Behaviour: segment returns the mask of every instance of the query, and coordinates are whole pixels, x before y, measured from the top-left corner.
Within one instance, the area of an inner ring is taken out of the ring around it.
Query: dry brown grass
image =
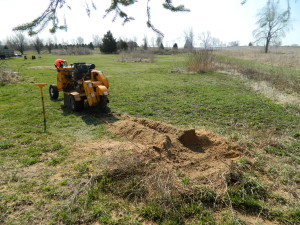
[[[202,49],[204,50],[200,50],[194,51],[188,55],[186,62],[186,66],[188,71],[191,72],[202,73],[211,72],[216,70],[216,66],[215,57],[212,53],[213,53],[213,50],[211,49]]]
[[[222,49],[215,51],[215,54],[219,55],[221,71],[237,77],[245,81],[252,88],[254,92],[258,92],[271,99],[281,104],[290,104],[299,106],[300,102],[300,87],[299,83],[300,79],[300,47],[273,47],[270,53],[266,54],[263,51],[262,47],[232,47],[230,48]]]
[[[270,49],[270,53],[266,54],[264,52],[263,47],[229,47],[231,48],[226,48],[215,51],[216,54],[226,56],[230,56],[244,59],[253,60],[268,64],[268,65],[272,65],[284,67],[291,67],[295,68],[300,69],[300,47],[273,47]]]
[[[10,83],[15,83],[17,81],[18,77],[18,73],[14,72],[13,72],[9,69],[5,63],[6,62],[1,62],[0,65],[0,85],[2,85]]]
[[[118,57],[117,61],[122,62],[148,62],[153,63],[155,60],[155,56],[152,52],[148,51],[133,51],[131,52],[124,52],[120,53],[119,57]]]

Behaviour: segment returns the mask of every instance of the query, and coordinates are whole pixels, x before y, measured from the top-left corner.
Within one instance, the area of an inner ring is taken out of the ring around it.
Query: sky
[[[171,47],[176,42],[180,48],[184,45],[184,34],[192,29],[194,36],[195,46],[199,46],[201,41],[199,37],[202,32],[210,31],[211,35],[216,38],[225,43],[235,41],[239,41],[241,45],[246,45],[254,40],[252,33],[257,26],[256,24],[258,11],[265,5],[266,0],[248,0],[245,5],[241,5],[242,0],[173,0],[174,5],[183,4],[192,11],[174,13],[164,9],[161,5],[163,0],[151,0],[150,3],[152,24],[164,34],[163,42],[165,47]],[[146,0],[140,0],[134,5],[124,9],[126,13],[136,19],[123,25],[121,18],[112,23],[113,13],[104,18],[105,10],[110,4],[111,0],[93,0],[98,10],[92,10],[89,18],[85,10],[85,2],[90,2],[90,0],[66,0],[71,9],[64,7],[59,13],[62,22],[65,16],[68,27],[67,32],[63,31],[57,31],[54,35],[49,33],[49,27],[42,31],[38,36],[44,40],[49,38],[56,39],[59,43],[66,42],[71,44],[75,42],[78,37],[82,37],[85,43],[93,42],[93,35],[98,35],[102,38],[109,29],[116,39],[120,38],[128,40],[135,40],[138,44],[142,44],[144,36],[148,41],[148,45],[152,46],[155,42],[157,34],[146,26],[147,17],[146,14]],[[18,25],[31,21],[41,14],[47,7],[50,0],[0,0],[0,41],[3,43],[9,37],[14,35],[12,28]],[[282,44],[287,45],[300,44],[300,0],[291,0],[292,14],[292,29],[286,33],[286,37],[282,39]],[[281,0],[282,9],[286,8],[286,0]]]

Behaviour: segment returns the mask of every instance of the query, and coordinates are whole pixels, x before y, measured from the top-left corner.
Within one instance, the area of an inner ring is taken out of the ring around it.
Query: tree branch
[[[53,25],[49,32],[54,33],[59,29],[63,29],[67,30],[67,26],[66,24],[59,26],[59,22],[58,18],[57,11],[66,5],[67,0],[50,0],[50,4],[42,14],[42,15],[38,17],[31,22],[19,25],[13,28],[14,31],[28,31],[29,35],[33,35],[37,34],[43,30],[44,30],[47,24],[52,21]],[[138,0],[111,0],[110,7],[105,10],[104,18],[110,13],[114,12],[113,23],[119,16],[123,21],[123,25],[128,22],[134,20],[134,17],[129,16],[121,7],[127,7],[135,4]],[[173,12],[189,12],[190,10],[185,8],[184,5],[174,6],[171,0],[160,0],[163,1],[162,6],[166,9]],[[151,11],[149,5],[149,0],[147,2],[147,20],[146,25],[150,28],[155,32],[163,36],[163,33],[156,28],[154,26],[151,21]],[[85,1],[85,9],[88,16],[90,16],[91,10],[90,5]],[[93,1],[94,0],[90,0],[92,8],[96,11],[96,7]],[[72,7],[66,6],[70,9]]]

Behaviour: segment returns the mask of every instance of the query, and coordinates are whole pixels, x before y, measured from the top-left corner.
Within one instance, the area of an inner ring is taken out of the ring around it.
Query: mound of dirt
[[[205,180],[211,182],[218,182],[223,173],[229,170],[229,165],[241,155],[241,150],[239,146],[230,143],[224,139],[210,132],[203,130],[197,130],[192,129],[186,130],[179,129],[173,126],[160,122],[142,118],[132,118],[126,115],[126,117],[110,125],[110,130],[126,139],[125,143],[131,143],[137,146],[135,150],[149,160],[158,161],[163,165],[173,170],[180,171],[193,180]],[[126,146],[123,142],[122,146]]]

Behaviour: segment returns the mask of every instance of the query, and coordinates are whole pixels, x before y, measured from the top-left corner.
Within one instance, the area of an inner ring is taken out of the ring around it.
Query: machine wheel
[[[75,101],[75,99],[72,95],[71,97],[71,109],[74,111],[79,111],[83,110],[84,106],[84,102],[83,100],[79,101]]]
[[[55,84],[51,84],[49,88],[49,94],[51,99],[57,99],[59,95],[58,89],[56,85]]]
[[[107,97],[103,96],[100,96],[99,108],[101,111],[105,111],[107,109],[107,105],[108,101]]]

